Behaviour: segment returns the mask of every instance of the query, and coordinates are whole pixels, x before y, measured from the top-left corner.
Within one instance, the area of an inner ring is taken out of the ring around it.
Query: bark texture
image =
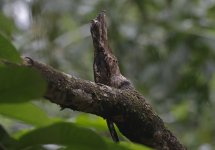
[[[141,94],[135,90],[130,81],[121,75],[116,57],[113,55],[112,51],[108,45],[107,36],[107,29],[104,11],[98,15],[98,17],[91,22],[91,33],[95,49],[94,70],[95,79],[98,83],[79,79],[73,76],[57,71],[51,67],[38,62],[30,58],[24,58],[24,62],[23,65],[37,69],[44,77],[48,84],[47,91],[44,96],[52,102],[57,104],[64,108],[70,108],[74,110],[80,111],[97,115],[102,117],[111,119],[117,126],[122,134],[132,141],[152,147],[158,150],[183,150],[187,149],[177,140],[173,133],[166,128],[162,120],[152,109],[152,108]]]

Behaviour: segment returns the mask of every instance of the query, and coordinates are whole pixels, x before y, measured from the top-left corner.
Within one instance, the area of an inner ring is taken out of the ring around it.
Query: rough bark
[[[94,77],[99,77],[98,80],[103,80],[97,84],[93,82],[79,79],[67,74],[57,71],[51,67],[38,62],[30,58],[25,58],[23,64],[36,69],[44,76],[48,84],[47,91],[44,97],[64,108],[70,108],[74,110],[80,111],[97,115],[106,118],[110,118],[117,126],[122,134],[132,141],[152,147],[159,150],[184,150],[186,149],[177,139],[165,126],[161,118],[155,113],[142,95],[134,89],[129,80],[122,76],[119,69],[117,60],[108,45],[107,36],[107,31],[104,12],[101,12],[97,18],[92,21],[91,26],[91,32],[95,49],[95,56],[98,56],[94,63],[98,63],[95,67],[97,75]]]

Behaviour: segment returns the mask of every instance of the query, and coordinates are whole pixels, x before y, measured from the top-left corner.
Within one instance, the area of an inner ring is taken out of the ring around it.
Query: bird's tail
[[[119,138],[116,131],[113,123],[110,119],[106,119],[107,125],[109,129],[109,131],[114,142],[117,142],[115,143],[119,142]]]

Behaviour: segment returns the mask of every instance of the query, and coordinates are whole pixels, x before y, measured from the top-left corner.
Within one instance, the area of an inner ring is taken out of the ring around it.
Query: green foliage
[[[174,116],[178,121],[182,121],[186,119],[187,119],[187,118],[189,114],[188,110],[189,112],[189,105],[191,105],[186,103],[188,102],[184,102],[181,104],[179,104],[174,107],[173,108],[172,112]]]
[[[80,114],[80,115],[76,117],[75,122],[77,124],[80,126],[84,127],[88,127],[93,128],[97,130],[105,131],[107,128],[106,121],[102,118],[100,118],[94,115]]]
[[[0,125],[0,149],[6,149],[4,148],[10,149],[14,146],[12,145],[18,144],[16,143],[17,141],[11,137],[10,136],[7,132],[8,131],[4,131],[6,130]]]
[[[71,123],[66,123],[61,122],[63,123],[59,123],[51,125],[50,126],[36,129],[28,133],[23,135],[18,141],[18,149],[21,149],[37,145],[50,144],[55,144],[68,146],[70,145],[74,147],[76,149],[87,149],[88,147],[91,149],[97,149],[95,148],[101,149],[105,149],[106,145],[102,138],[94,132],[88,129],[82,128],[76,126]]]
[[[60,122],[60,119],[56,119],[48,117],[46,113],[37,106],[29,102],[25,103],[8,103],[0,104],[0,114],[1,114],[10,118],[16,119],[24,123],[35,126],[42,126],[46,125],[51,124],[59,120]]]
[[[0,53],[0,61],[5,60],[7,60],[14,63],[20,63],[21,61],[21,59],[18,52],[17,52],[15,48],[11,43],[10,41],[5,38],[1,33],[0,35],[0,50],[1,48]]]
[[[28,147],[33,147],[38,145],[49,144],[57,144],[63,146],[67,146],[66,149],[91,150],[97,149],[112,150],[150,150],[149,148],[145,148],[142,146],[136,144],[128,143],[124,142],[120,144],[116,144],[112,142],[109,141],[111,140],[106,140],[91,130],[86,128],[79,127],[74,124],[70,123],[62,122],[61,123],[57,123],[52,125],[41,128],[36,129],[29,132],[21,136],[18,141],[18,145],[15,147],[18,149],[22,149]]]
[[[0,91],[0,103],[4,103],[23,102],[28,101],[34,98],[38,98],[42,96],[45,92],[46,87],[46,83],[39,73],[35,70],[30,68],[17,66],[12,66],[8,65],[10,66],[5,66],[0,68],[0,84],[1,82]]]

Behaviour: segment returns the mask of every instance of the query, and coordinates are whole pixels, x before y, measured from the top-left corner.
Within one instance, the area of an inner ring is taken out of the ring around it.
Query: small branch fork
[[[91,21],[91,33],[95,50],[94,53],[94,66],[93,64],[95,82],[88,81],[79,79],[67,74],[57,71],[51,67],[38,62],[30,58],[23,58],[23,65],[34,68],[40,72],[48,83],[47,91],[44,96],[52,102],[57,104],[64,108],[69,108],[73,110],[85,112],[100,116],[104,118],[108,118],[116,124],[122,134],[129,139],[134,142],[146,145],[154,148],[158,150],[183,150],[187,149],[177,140],[173,133],[166,128],[161,118],[155,113],[142,95],[134,89],[130,81],[120,74],[117,58],[113,54],[111,49],[108,44],[107,30],[106,17],[105,12],[101,12],[96,19]]]

